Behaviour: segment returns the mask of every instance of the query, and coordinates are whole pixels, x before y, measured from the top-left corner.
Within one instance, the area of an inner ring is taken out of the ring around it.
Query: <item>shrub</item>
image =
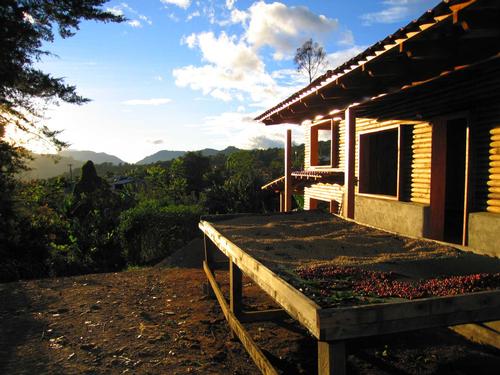
[[[143,201],[137,206],[122,213],[120,222],[119,231],[125,258],[129,265],[140,265],[149,264],[170,254],[190,240],[198,234],[197,224],[201,213],[201,207],[192,205],[172,205],[164,206],[158,201]]]

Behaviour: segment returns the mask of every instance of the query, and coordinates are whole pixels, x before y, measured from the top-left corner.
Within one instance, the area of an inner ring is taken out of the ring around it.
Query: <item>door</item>
[[[465,220],[467,213],[466,187],[468,166],[468,144],[469,140],[468,121],[466,117],[454,117],[456,118],[443,119],[433,122],[432,143],[431,178],[430,236],[435,239],[460,244],[464,243]]]

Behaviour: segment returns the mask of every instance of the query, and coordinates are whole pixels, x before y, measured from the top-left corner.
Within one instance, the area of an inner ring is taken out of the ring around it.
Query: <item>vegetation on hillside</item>
[[[2,190],[10,192],[3,208],[9,214],[1,216],[0,239],[0,280],[5,281],[26,278],[55,276],[120,270],[127,266],[149,264],[163,258],[198,234],[197,224],[201,215],[241,212],[268,212],[278,209],[277,195],[260,189],[265,183],[280,176],[283,170],[283,149],[238,151],[228,155],[222,153],[208,157],[198,152],[190,152],[174,160],[147,165],[114,165],[107,163],[96,165],[89,161],[74,171],[74,182],[67,173],[55,178],[25,181],[11,177],[6,181],[1,180]],[[300,168],[303,160],[303,146],[296,146],[294,154],[294,168]],[[13,157],[8,164],[19,166],[23,161],[15,154],[10,154],[1,152],[3,158]],[[117,177],[126,182],[122,184],[116,184]]]

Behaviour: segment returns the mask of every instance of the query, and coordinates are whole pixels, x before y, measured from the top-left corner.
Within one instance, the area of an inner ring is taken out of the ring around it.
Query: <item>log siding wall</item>
[[[408,161],[406,165],[402,165],[403,178],[402,183],[401,200],[418,203],[429,204],[430,198],[430,169],[432,128],[427,122],[413,122],[393,120],[381,122],[372,119],[358,118],[356,126],[355,176],[359,180],[359,133],[381,130],[399,125],[409,127],[409,141],[406,145],[404,151]],[[325,201],[335,201],[342,205],[343,185],[321,183],[312,185],[304,189],[305,203],[305,209],[309,208],[308,202],[309,198]],[[345,163],[344,142],[345,122],[341,120],[339,128],[339,168],[344,169]],[[305,131],[305,157],[304,164],[306,170],[316,169],[310,165],[310,142],[311,126],[307,125]]]
[[[487,204],[486,210],[489,212],[500,214],[500,125],[490,130],[490,135],[488,173],[489,174],[487,185],[488,185]]]

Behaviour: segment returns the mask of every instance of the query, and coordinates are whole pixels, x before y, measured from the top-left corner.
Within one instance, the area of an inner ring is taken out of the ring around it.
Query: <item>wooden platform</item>
[[[300,222],[303,218],[295,215],[305,215],[292,213],[261,216],[261,222],[248,224],[248,216],[227,216],[208,217],[200,221],[199,226],[205,236],[205,259],[204,268],[212,288],[234,333],[241,341],[263,373],[270,374],[277,373],[245,331],[240,321],[274,318],[283,312],[275,311],[251,314],[241,311],[241,272],[246,274],[282,307],[285,312],[306,328],[318,341],[318,374],[345,374],[345,339],[409,331],[424,328],[500,320],[500,290],[486,291],[453,296],[438,297],[354,306],[340,307],[322,307],[289,283],[272,268],[277,264],[275,258],[259,261],[258,246],[248,245],[248,249],[239,244],[246,242],[236,235],[223,234],[221,228],[228,228],[239,223],[248,231],[257,229],[264,232],[268,228],[281,219],[296,219]],[[212,271],[213,255],[216,247],[230,259],[230,303],[225,301]],[[291,261],[284,250],[275,254],[281,254],[292,265],[295,261],[300,263],[300,251],[295,253]],[[489,263],[486,256],[485,262],[499,273],[498,263],[493,258]],[[303,261],[311,262],[311,256],[307,252],[307,247],[303,245]],[[436,252],[430,252],[432,258],[439,258],[440,251],[447,255],[447,249],[440,249]],[[297,232],[290,226],[290,236],[296,238]],[[436,246],[436,242],[428,241],[429,248]],[[321,222],[325,221],[325,216],[318,216]],[[286,236],[281,236],[283,241],[287,240]],[[279,241],[274,243],[279,247]]]

